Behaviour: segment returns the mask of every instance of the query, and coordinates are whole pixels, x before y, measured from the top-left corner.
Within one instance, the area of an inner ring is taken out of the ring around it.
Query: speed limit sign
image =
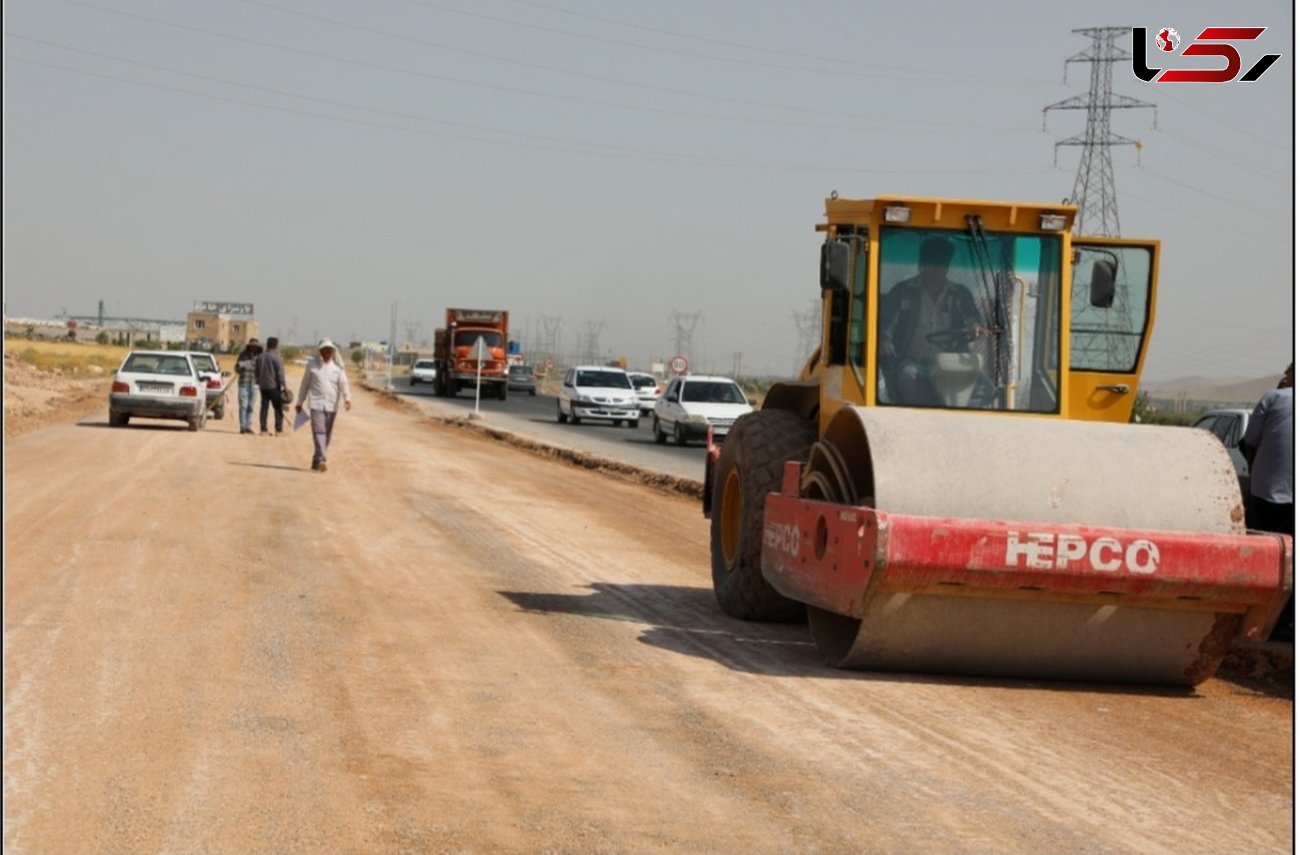
[[[672,373],[679,376],[686,374],[689,369],[689,361],[685,355],[679,354],[670,359],[669,368]]]

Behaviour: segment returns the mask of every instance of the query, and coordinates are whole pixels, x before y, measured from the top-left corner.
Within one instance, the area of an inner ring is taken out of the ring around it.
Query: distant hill
[[[1280,378],[1280,374],[1256,378],[1216,378],[1196,376],[1143,384],[1141,388],[1155,400],[1172,400],[1181,399],[1191,402],[1200,402],[1208,404],[1251,406],[1268,391],[1275,388]]]

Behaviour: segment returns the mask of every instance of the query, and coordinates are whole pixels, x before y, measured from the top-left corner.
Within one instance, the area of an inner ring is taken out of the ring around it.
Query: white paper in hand
[[[306,410],[300,410],[296,412],[293,425],[293,430],[297,431],[299,429],[311,419]]]

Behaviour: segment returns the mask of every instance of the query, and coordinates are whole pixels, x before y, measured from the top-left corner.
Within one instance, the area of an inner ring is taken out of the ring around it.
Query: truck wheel
[[[413,377],[412,376],[409,380],[409,386],[413,387],[417,385],[417,380]]]
[[[508,392],[508,387],[503,384],[499,387],[498,398],[503,401],[507,400]]]
[[[787,410],[757,411],[737,419],[723,446],[712,490],[710,537],[714,594],[725,614],[744,620],[795,622],[806,619],[806,606],[779,594],[761,575],[761,557],[764,501],[767,494],[780,489],[785,461],[806,460],[816,436],[816,425]]]
[[[652,423],[652,430],[655,443],[662,445],[666,443],[667,438],[666,434],[662,431],[659,419],[655,416]]]

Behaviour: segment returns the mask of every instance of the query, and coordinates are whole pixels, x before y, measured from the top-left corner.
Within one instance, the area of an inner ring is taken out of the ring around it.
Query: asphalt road
[[[557,405],[555,397],[539,392],[536,396],[515,392],[504,401],[484,397],[479,400],[479,412],[486,422],[544,441],[600,455],[678,477],[699,480],[703,478],[705,450],[704,442],[694,441],[679,447],[670,439],[663,446],[654,443],[651,416],[643,415],[636,429],[587,420],[578,425],[558,423],[556,417]],[[392,391],[398,396],[424,404],[430,412],[445,415],[470,414],[476,406],[471,392],[462,392],[458,397],[438,398],[429,385],[410,386],[405,377],[395,379]],[[385,379],[380,375],[373,381],[382,385]]]

